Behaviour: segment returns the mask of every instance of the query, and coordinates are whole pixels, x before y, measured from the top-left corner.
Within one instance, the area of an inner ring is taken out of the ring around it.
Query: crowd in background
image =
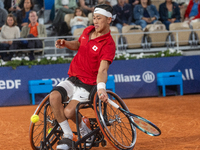
[[[7,0],[1,5],[4,5],[4,8],[0,8],[0,25],[1,35],[0,50],[10,50],[25,49],[29,49],[42,48],[43,46],[43,41],[38,39],[28,40],[23,39],[26,38],[34,38],[47,37],[45,25],[41,24],[38,23],[38,16],[36,11],[34,11],[34,4],[33,0]],[[13,55],[19,54],[16,52],[11,52],[13,51],[9,52],[4,52],[0,53],[0,56],[3,60],[8,61],[12,59]],[[28,54],[30,60],[34,60],[35,59],[33,50],[30,50]],[[12,39],[19,39],[19,38],[23,40],[12,41],[14,40]]]
[[[114,20],[111,26],[116,26],[121,33],[123,26],[132,25],[139,25],[143,30],[149,24],[153,24],[159,22],[164,24],[168,30],[171,23],[181,22],[182,21],[187,23],[191,25],[193,21],[194,22],[200,20],[200,0],[165,0],[165,2],[161,4],[158,10],[151,2],[151,0],[55,0],[53,7],[52,7],[48,23],[52,24],[46,29],[55,31],[57,36],[64,35],[73,35],[75,30],[79,28],[86,28],[89,24],[89,15],[94,11],[94,7],[98,4],[102,4],[104,3],[113,6],[113,15],[116,15]],[[13,39],[24,38],[28,38],[47,37],[45,25],[38,23],[38,15],[44,11],[44,1],[40,0],[4,0],[4,2],[0,0],[0,25],[1,35],[0,50],[7,50],[27,48],[30,49],[37,48],[41,48],[43,45],[42,40],[30,40],[12,41]],[[0,53],[0,57],[5,60],[10,60],[15,53],[10,52],[10,53],[4,52],[6,53]],[[69,26],[65,20],[65,14],[73,14],[69,24]],[[38,12],[34,11],[34,2],[38,3],[40,8]],[[187,7],[183,18],[181,18],[181,10],[185,7]],[[29,54],[30,61],[34,59],[33,50]],[[6,40],[10,39],[10,41],[2,41],[2,39]]]

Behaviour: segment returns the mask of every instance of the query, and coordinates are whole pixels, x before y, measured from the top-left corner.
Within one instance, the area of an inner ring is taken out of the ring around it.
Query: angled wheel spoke
[[[30,137],[31,147],[36,150],[39,150],[40,148],[41,141],[43,141],[44,139],[44,126],[46,123],[46,138],[48,135],[48,131],[49,129],[54,127],[55,125],[55,119],[52,111],[50,105],[47,103],[48,99],[48,95],[47,97],[43,99],[43,100],[40,104],[36,110],[35,115],[36,113],[39,117],[40,119],[41,120],[33,125],[32,123],[30,126]],[[55,143],[57,139],[56,140],[56,135],[57,133],[54,134],[52,134],[52,136],[47,139],[46,139],[48,142],[48,144],[46,143],[44,143],[48,145],[48,148],[49,147],[53,147],[53,144],[51,143]],[[46,111],[46,118],[47,118],[44,123],[44,113],[45,107],[47,104]]]
[[[98,113],[97,118],[99,126],[103,126],[99,128],[104,131],[102,132],[109,142],[117,149],[131,149],[134,147],[136,139],[136,131],[133,125],[131,125],[130,120],[118,109],[109,104],[103,105],[105,104],[101,104],[101,100],[95,97],[94,102],[95,103],[99,105],[95,105],[95,113]],[[115,93],[108,91],[107,93],[109,98],[114,102],[124,109],[127,110],[128,110],[127,106],[125,104]],[[98,112],[96,111],[97,109],[98,111]]]

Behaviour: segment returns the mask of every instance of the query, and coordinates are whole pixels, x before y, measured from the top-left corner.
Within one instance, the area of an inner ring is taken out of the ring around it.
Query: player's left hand
[[[99,89],[97,92],[100,100],[104,101],[103,102],[107,103],[108,99],[108,96],[105,89]]]

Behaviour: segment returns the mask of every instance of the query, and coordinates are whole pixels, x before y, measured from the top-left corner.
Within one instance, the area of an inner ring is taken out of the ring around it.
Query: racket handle
[[[119,107],[116,103],[109,99],[108,98],[108,103],[109,103],[114,107],[118,109]]]

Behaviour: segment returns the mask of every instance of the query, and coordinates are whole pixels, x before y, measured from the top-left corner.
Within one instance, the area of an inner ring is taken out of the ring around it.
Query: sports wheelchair
[[[122,150],[129,150],[133,149],[136,141],[136,130],[134,126],[130,122],[129,118],[125,116],[125,115],[108,103],[103,103],[98,97],[96,88],[93,88],[89,96],[90,101],[86,102],[81,102],[77,104],[76,111],[76,127],[77,131],[72,132],[77,136],[77,140],[73,140],[72,145],[72,150],[88,150],[94,147],[99,147],[99,143],[104,148],[107,144],[107,140],[114,148]],[[55,118],[52,112],[51,107],[49,101],[49,95],[47,95],[41,102],[38,106],[34,113],[39,116],[40,120],[36,123],[30,123],[29,134],[31,147],[35,150],[46,150],[50,149],[51,150],[56,149],[57,142],[60,140],[63,134],[62,130]],[[86,104],[80,109],[86,109],[90,108],[94,110],[95,116],[97,118],[89,118],[92,131],[83,137],[80,136],[78,117],[79,109],[79,105]],[[126,110],[128,110],[128,108],[121,98],[116,94],[111,91],[107,90],[108,97],[121,107]],[[90,138],[91,136],[95,136],[94,137],[91,143],[87,145],[86,139]],[[63,103],[64,107],[68,103]]]

